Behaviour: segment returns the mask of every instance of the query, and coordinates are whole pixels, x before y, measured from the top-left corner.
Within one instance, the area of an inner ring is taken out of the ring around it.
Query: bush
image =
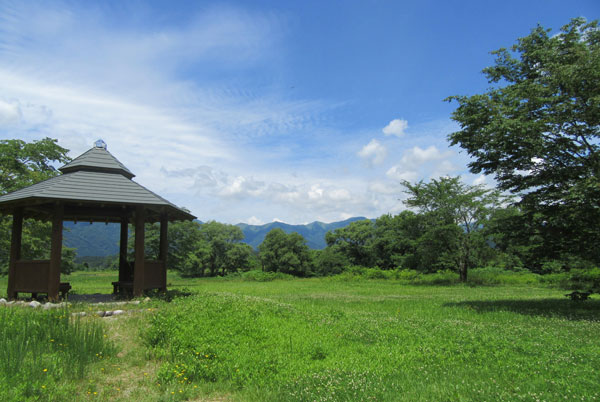
[[[575,290],[591,290],[595,293],[600,292],[600,268],[596,267],[591,269],[577,269],[570,271],[569,280],[569,288]]]
[[[418,281],[421,277],[422,275],[419,271],[408,269],[397,269],[393,271],[394,277],[395,279],[408,282]]]
[[[511,271],[493,267],[487,267],[483,268],[473,269],[469,272],[468,283],[475,285],[497,285],[501,284],[508,285],[523,285],[540,283],[539,275],[525,270]]]
[[[235,275],[245,281],[266,282],[276,280],[289,280],[294,278],[294,276],[285,273],[279,272],[267,272],[260,270],[253,270],[245,272]]]

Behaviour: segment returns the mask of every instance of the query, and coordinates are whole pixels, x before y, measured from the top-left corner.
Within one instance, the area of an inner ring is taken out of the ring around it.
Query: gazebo
[[[50,300],[57,300],[59,292],[70,289],[69,284],[61,284],[60,279],[63,221],[86,222],[120,222],[119,278],[113,283],[116,291],[130,291],[135,296],[141,296],[144,290],[155,289],[166,290],[167,227],[169,221],[194,220],[194,216],[132,180],[134,174],[108,152],[105,142],[99,139],[92,148],[59,169],[62,174],[0,197],[0,214],[12,214],[13,218],[8,278],[8,298],[17,298],[19,292],[36,294],[45,292]],[[21,245],[23,222],[25,217],[52,222],[50,260],[22,260],[21,255]],[[144,224],[160,222],[160,242],[158,260],[145,260],[144,241]],[[131,222],[135,227],[135,245],[134,262],[127,261],[128,226]]]

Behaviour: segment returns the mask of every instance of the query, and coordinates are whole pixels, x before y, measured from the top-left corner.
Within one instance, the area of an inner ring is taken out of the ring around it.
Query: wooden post
[[[161,274],[163,287],[161,289],[162,291],[166,291],[167,275],[167,266],[168,244],[168,240],[167,236],[168,230],[168,217],[166,213],[161,215],[160,228],[160,236],[159,255],[159,259],[161,262],[162,270]]]
[[[15,291],[15,287],[16,263],[21,257],[22,230],[23,220],[23,207],[17,207],[13,213],[13,217],[11,241],[11,245],[9,261],[8,284],[7,293],[8,299],[14,299],[17,295]]]
[[[62,203],[57,203],[54,207],[52,222],[52,230],[51,245],[50,262],[48,282],[48,299],[51,301],[57,301],[59,292],[61,263],[63,223],[64,207]]]
[[[121,218],[120,229],[120,238],[119,261],[119,282],[130,281],[131,279],[130,271],[127,262],[128,240],[128,219],[126,216]]]
[[[133,294],[136,298],[142,296],[144,288],[145,276],[145,269],[144,265],[145,253],[144,247],[145,235],[145,211],[143,206],[137,206],[135,212],[135,259],[134,266],[133,289]]]

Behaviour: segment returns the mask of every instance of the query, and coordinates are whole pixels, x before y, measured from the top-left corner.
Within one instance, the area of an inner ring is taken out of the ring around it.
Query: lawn
[[[572,302],[564,297],[565,292],[548,288],[527,286],[470,287],[466,286],[412,286],[389,280],[296,279],[265,282],[218,279],[186,279],[169,274],[172,301],[155,299],[141,306],[124,307],[134,310],[131,314],[103,319],[87,318],[90,323],[101,323],[112,346],[106,347],[107,355],[90,363],[83,378],[67,375],[65,384],[49,380],[46,385],[56,387],[56,395],[63,395],[67,386],[74,400],[104,399],[119,400],[241,400],[246,401],[405,400],[409,401],[600,400],[600,301],[597,297],[582,303]],[[67,278],[77,293],[109,292],[114,272],[96,274],[76,273]],[[52,400],[53,390],[48,388],[45,394]],[[73,310],[90,308],[77,304]]]

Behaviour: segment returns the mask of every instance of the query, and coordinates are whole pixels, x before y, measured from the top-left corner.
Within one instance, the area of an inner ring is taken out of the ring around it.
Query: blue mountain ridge
[[[76,223],[70,222],[65,222],[64,242],[65,246],[77,249],[78,256],[106,256],[118,254],[119,230],[119,224],[113,223],[106,224],[100,223],[91,224],[83,222]],[[293,225],[280,222],[273,222],[262,225],[252,225],[241,223],[237,224],[244,234],[244,242],[256,249],[262,242],[269,231],[276,228],[280,228],[287,233],[297,232],[305,238],[307,246],[313,249],[322,249],[326,247],[325,234],[329,231],[344,227],[352,222],[367,219],[363,217],[353,217],[342,221],[327,223],[317,221],[303,225]]]

